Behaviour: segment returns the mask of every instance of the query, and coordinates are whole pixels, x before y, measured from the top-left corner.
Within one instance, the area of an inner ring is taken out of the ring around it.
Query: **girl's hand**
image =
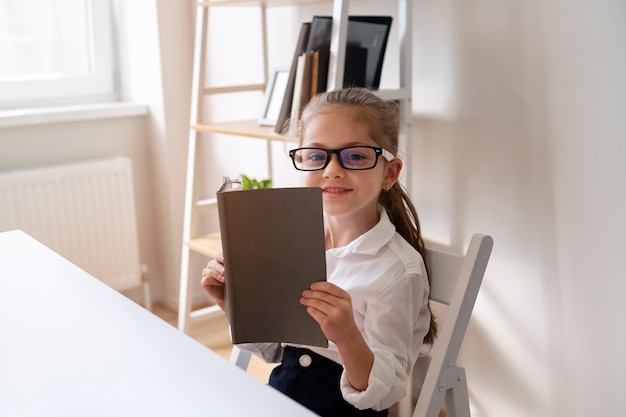
[[[224,300],[225,296],[224,294],[225,272],[223,254],[219,253],[214,260],[209,261],[206,267],[202,271],[202,275],[201,284],[203,288],[216,302],[220,308],[224,309]]]
[[[347,292],[332,283],[326,282],[314,282],[308,290],[303,291],[300,302],[307,307],[307,311],[319,324],[323,332],[329,340],[335,343],[342,357],[349,382],[357,390],[363,391],[368,388],[370,374],[374,360],[374,355],[363,338],[354,320],[351,298]]]
[[[303,291],[300,303],[306,306],[308,312],[319,324],[323,332],[328,339],[339,345],[345,340],[354,340],[355,333],[361,335],[354,320],[351,298],[347,292],[334,284],[327,282],[316,282],[311,285],[310,289]]]

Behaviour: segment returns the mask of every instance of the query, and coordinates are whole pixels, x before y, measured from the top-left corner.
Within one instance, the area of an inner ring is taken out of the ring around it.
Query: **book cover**
[[[327,91],[328,68],[330,56],[330,47],[332,27],[332,18],[323,16],[313,16],[311,23],[310,32],[306,50],[309,51],[316,51],[318,54],[318,68],[316,78],[316,94]]]
[[[310,89],[310,97],[313,98],[318,92],[318,82],[319,60],[319,50],[317,50],[312,52],[311,66]]]
[[[328,343],[318,324],[299,302],[302,291],[310,287],[311,283],[326,280],[325,247],[321,189],[312,187],[274,188],[217,192],[217,200],[220,229],[226,274],[225,295],[225,308],[231,327],[232,343],[280,342],[327,347]]]
[[[379,89],[385,53],[392,21],[392,16],[349,16],[347,36],[347,45],[352,46],[352,52],[355,60],[365,60],[364,70],[365,70],[363,87],[374,90]],[[348,50],[346,56],[346,62],[348,62]],[[364,53],[357,48],[365,49]],[[360,79],[362,75],[357,76]]]
[[[310,21],[302,23],[293,58],[291,64],[289,76],[277,121],[275,127],[275,132],[280,134],[284,132],[287,126],[286,123],[290,117],[292,106],[294,88],[298,58],[302,53],[306,52],[311,25]]]
[[[298,57],[294,87],[290,120],[290,129],[293,131],[297,122],[300,118],[303,109],[310,100],[311,98],[311,88],[312,52],[306,52]]]
[[[328,75],[330,56],[330,48],[320,48],[316,50],[319,56],[318,59],[318,65],[316,89],[316,94],[322,93],[327,91],[327,85]]]

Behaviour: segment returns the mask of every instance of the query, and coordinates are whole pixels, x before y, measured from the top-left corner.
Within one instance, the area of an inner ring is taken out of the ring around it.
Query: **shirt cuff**
[[[383,359],[375,353],[373,366],[368,381],[368,387],[363,391],[356,390],[349,382],[345,369],[342,373],[340,383],[341,392],[345,400],[357,408],[362,410],[371,408],[378,411],[388,408],[391,404],[386,404],[387,401],[383,401],[392,390],[395,382],[397,382],[395,372],[389,373],[389,364],[385,364]]]

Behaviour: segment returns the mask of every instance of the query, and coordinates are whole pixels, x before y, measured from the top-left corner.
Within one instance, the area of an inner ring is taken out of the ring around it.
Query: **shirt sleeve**
[[[397,282],[384,293],[374,297],[368,302],[364,323],[364,336],[368,345],[374,354],[374,361],[368,382],[368,387],[363,391],[356,390],[350,384],[345,371],[342,373],[340,386],[344,399],[360,409],[368,409],[383,410],[398,402],[405,394],[410,372],[417,358],[430,323],[430,315],[427,308],[428,298],[428,283],[424,284],[425,277],[420,274],[413,274],[396,278],[402,282]],[[413,328],[412,332],[406,331]]]
[[[283,354],[283,346],[279,343],[246,343],[242,344],[238,344],[237,347],[243,350],[251,352],[259,357],[268,363],[276,363],[281,362]]]

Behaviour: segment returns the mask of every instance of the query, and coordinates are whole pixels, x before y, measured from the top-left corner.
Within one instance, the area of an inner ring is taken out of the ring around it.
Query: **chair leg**
[[[142,285],[143,293],[144,305],[147,310],[152,312],[153,305],[152,304],[152,300],[149,282],[147,276],[147,266],[142,264],[141,268],[142,270]]]
[[[452,417],[470,417],[468,390],[466,383],[462,383],[446,391],[445,404],[446,415]]]
[[[229,361],[234,364],[238,367],[246,371],[251,359],[252,354],[248,351],[244,351],[240,349],[236,346],[233,346]]]

